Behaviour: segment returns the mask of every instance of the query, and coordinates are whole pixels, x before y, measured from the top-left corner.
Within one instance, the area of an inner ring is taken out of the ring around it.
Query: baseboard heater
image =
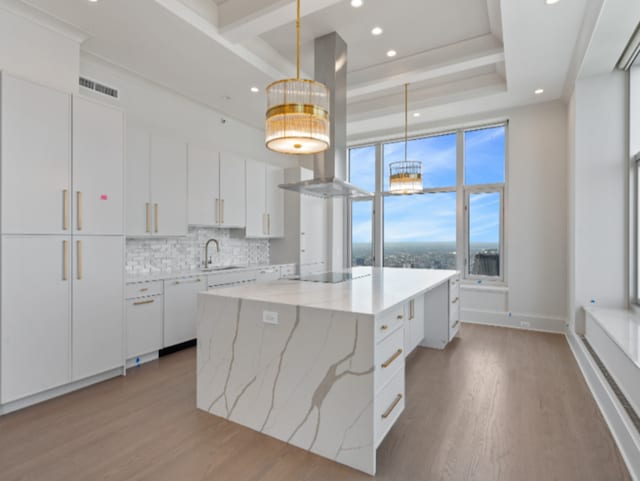
[[[614,393],[623,408],[632,422],[639,435],[640,433],[640,418],[634,408],[628,400],[595,351],[586,338],[582,335],[581,339],[588,351]]]

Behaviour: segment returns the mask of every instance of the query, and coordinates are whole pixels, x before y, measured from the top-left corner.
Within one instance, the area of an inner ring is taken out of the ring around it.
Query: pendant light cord
[[[404,83],[405,111],[405,141],[404,150],[405,152],[404,159],[406,163],[408,157],[407,153],[408,137],[408,83]]]
[[[297,0],[297,8],[296,25],[297,47],[296,66],[297,70],[296,77],[299,81],[300,77],[300,19],[301,15],[300,10],[300,0]]]

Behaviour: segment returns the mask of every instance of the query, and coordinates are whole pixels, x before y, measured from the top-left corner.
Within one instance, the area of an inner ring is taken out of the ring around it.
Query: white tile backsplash
[[[126,275],[134,275],[165,272],[176,272],[197,269],[203,263],[205,245],[206,241],[211,238],[218,239],[221,252],[217,253],[213,242],[209,250],[213,266],[244,265],[264,265],[269,264],[269,241],[260,239],[248,239],[231,237],[229,229],[190,227],[187,237],[173,238],[161,238],[127,239],[126,246]]]

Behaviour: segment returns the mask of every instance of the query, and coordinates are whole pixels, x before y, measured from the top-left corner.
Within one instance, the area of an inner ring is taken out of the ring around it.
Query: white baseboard
[[[462,322],[487,325],[501,327],[505,327],[543,332],[558,333],[565,334],[567,328],[567,324],[565,319],[525,314],[473,309],[461,309],[460,314]]]
[[[591,356],[582,342],[573,332],[566,335],[569,345],[579,367],[619,449],[631,476],[634,481],[640,481],[640,437],[617,398]]]
[[[138,366],[157,359],[159,358],[158,350],[150,353],[138,356],[127,360],[126,363],[126,368],[129,369],[134,368]]]
[[[2,405],[0,405],[0,415],[7,414],[69,393],[109,379],[123,375],[124,368],[120,367],[79,381],[71,383],[40,393]]]

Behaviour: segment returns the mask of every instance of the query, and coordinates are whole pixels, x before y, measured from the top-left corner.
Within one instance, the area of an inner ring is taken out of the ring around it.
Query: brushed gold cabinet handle
[[[401,355],[403,351],[402,349],[398,349],[388,360],[381,364],[381,366],[383,369],[388,367]]]
[[[63,230],[68,230],[69,220],[69,214],[68,210],[69,202],[69,193],[67,189],[63,189]]]
[[[81,280],[83,276],[83,266],[82,245],[82,241],[78,240],[77,243],[77,280]]]
[[[404,316],[400,314],[401,315],[397,315],[397,320],[401,320],[405,317]]]
[[[82,230],[83,224],[82,198],[82,194],[81,190],[76,192],[77,200],[77,230]]]
[[[67,240],[63,240],[63,274],[62,278],[65,282],[66,281],[68,280],[68,242]]]
[[[453,324],[452,329],[455,329],[458,325],[460,321],[458,320]]]
[[[148,299],[150,300],[138,301],[133,303],[134,306],[144,305],[146,304],[150,304],[154,302],[156,300],[152,299]]]
[[[143,288],[139,289],[139,292],[144,292],[148,291],[149,288]]]
[[[159,206],[156,202],[156,204],[154,204],[155,210],[155,220],[154,218],[155,224],[155,233],[158,233],[159,231]]]
[[[270,229],[270,215],[271,214],[267,213],[267,233],[269,236],[271,232]]]
[[[385,419],[389,417],[395,408],[399,403],[402,399],[402,394],[398,394],[393,402],[386,411],[382,414],[382,418]]]
[[[225,222],[224,218],[225,210],[224,203],[224,199],[222,199],[220,200],[221,208],[221,224],[224,224]]]
[[[382,325],[380,329],[383,331],[384,331],[388,329],[388,325],[384,324],[385,325]]]
[[[459,297],[456,297],[452,302],[452,304],[454,304],[458,302],[459,301]]]
[[[409,320],[413,320],[415,315],[414,309],[414,305],[415,301],[412,299],[411,301],[410,299],[409,310]]]
[[[263,213],[262,222],[262,231],[263,235],[267,235],[266,220],[267,213]]]
[[[151,205],[150,203],[146,203],[146,233],[151,233]]]
[[[215,224],[218,224],[219,222],[219,200],[217,197],[215,200]]]

